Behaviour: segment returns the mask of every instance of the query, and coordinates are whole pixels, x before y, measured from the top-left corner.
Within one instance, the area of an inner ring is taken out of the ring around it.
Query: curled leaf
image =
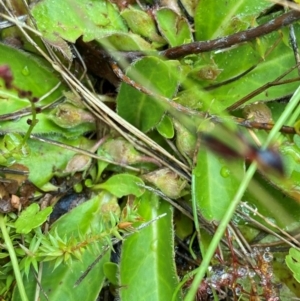
[[[179,177],[178,174],[167,168],[163,168],[147,174],[142,176],[144,180],[153,184],[159,189],[167,196],[171,198],[176,199],[182,196],[184,188],[186,187],[187,183],[187,182]]]
[[[120,137],[110,139],[104,142],[98,151],[98,155],[104,156],[111,160],[112,160],[118,163],[126,165],[130,165],[139,163],[144,162],[151,162],[157,165],[160,165],[157,161],[150,157],[145,156],[137,151],[132,145],[131,143]]]
[[[89,112],[80,108],[74,106],[70,104],[61,104],[52,111],[49,116],[50,119],[59,126],[63,128],[71,128],[79,125],[83,123],[94,123],[95,119],[93,115]]]

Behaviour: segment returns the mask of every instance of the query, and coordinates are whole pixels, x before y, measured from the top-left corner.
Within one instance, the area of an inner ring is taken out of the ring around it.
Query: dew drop
[[[231,172],[230,171],[228,168],[229,167],[223,166],[220,171],[221,176],[224,178],[225,178],[229,177]]]
[[[253,214],[256,215],[256,211],[258,210],[256,206],[252,203],[250,203],[246,201],[243,205],[242,208],[243,213],[245,213],[247,215]]]
[[[225,274],[221,275],[221,281],[226,282],[224,281],[232,282],[233,275],[232,277],[232,275],[228,273],[223,273]]]
[[[263,276],[262,276],[260,281],[260,285],[262,286],[266,286],[267,284],[267,279]]]
[[[22,70],[23,71],[21,71],[24,76],[28,76],[30,73],[28,67],[29,66],[25,66]]]
[[[265,219],[271,224],[277,225],[276,224],[276,220],[272,218],[268,217]]]
[[[264,252],[263,255],[263,260],[266,262],[271,262],[273,259],[273,254],[270,252]]]
[[[242,289],[241,291],[241,287],[237,286],[235,289],[235,293],[237,296],[241,295]]]
[[[246,276],[248,272],[246,268],[242,267],[239,267],[237,271],[238,276],[241,277],[245,277]]]

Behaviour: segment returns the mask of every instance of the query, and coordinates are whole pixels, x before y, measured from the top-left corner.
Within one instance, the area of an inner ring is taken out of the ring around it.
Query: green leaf
[[[37,203],[33,203],[23,211],[22,212],[15,223],[16,231],[18,233],[25,234],[29,233],[32,229],[36,228],[41,225],[46,221],[48,216],[50,215],[52,211],[52,207],[47,207],[44,209],[40,211],[40,207]]]
[[[108,49],[114,49],[120,51],[145,51],[154,50],[151,44],[138,35],[130,32],[129,33],[117,32],[119,33],[114,33],[106,37],[100,39],[96,39],[97,42],[105,48]]]
[[[56,106],[50,113],[49,119],[51,120],[60,127],[68,129],[73,128],[81,124],[88,123],[94,123],[95,119],[93,115],[86,110],[72,104],[67,103],[63,103]]]
[[[212,240],[212,235],[209,233],[204,229],[200,228],[201,241],[200,242],[200,248],[202,256],[204,257],[210,244]]]
[[[267,180],[259,174],[256,174],[253,181],[242,199],[249,203],[261,214],[267,218],[267,221],[260,218],[253,214],[251,216],[252,218],[257,220],[266,226],[268,226],[267,222],[268,220],[272,220],[278,227],[283,228],[289,225],[293,225],[292,228],[299,226],[300,207],[298,202],[291,197],[292,192],[297,192],[299,199],[299,193],[296,188],[291,188],[290,185],[284,184],[285,181],[281,179],[271,185],[269,179]],[[287,186],[283,193],[281,189],[285,185]],[[295,178],[292,178],[292,183],[295,183]],[[287,180],[292,177],[287,176]],[[240,223],[244,223],[242,219]],[[280,191],[278,188],[279,185]]]
[[[130,165],[132,164],[136,164],[143,161],[144,159],[144,155],[136,150],[132,144],[123,138],[121,137],[113,137],[115,138],[110,138],[105,141],[99,148],[97,152],[99,156],[103,156],[117,163]]]
[[[289,253],[286,257],[285,261],[287,265],[289,268],[293,273],[294,278],[300,283],[300,251],[294,248],[290,248]]]
[[[122,82],[120,90],[117,99],[117,108],[119,115],[144,132],[148,131],[159,123],[165,111],[165,105],[160,102],[159,100],[140,91]],[[177,73],[179,72],[175,72],[173,64],[169,64],[155,57],[145,57],[129,67],[126,74],[136,82],[156,95],[164,96],[170,98],[176,93],[178,84]]]
[[[26,91],[31,91],[34,97],[40,97],[46,94],[60,82],[60,79],[57,74],[53,72],[48,63],[43,59],[32,54],[29,54],[12,47],[0,43],[0,65],[8,65],[12,71],[13,77],[13,82],[17,87]],[[6,114],[13,113],[21,109],[30,108],[30,102],[25,98],[20,98],[16,91],[7,90],[3,85],[0,79],[0,93],[1,115]],[[62,95],[62,90],[67,87],[62,83],[58,88],[45,98],[37,103],[38,106],[46,105],[51,103]]]
[[[172,300],[172,296],[178,283],[175,267],[174,258],[174,234],[172,222],[172,207],[168,204],[147,191],[142,197],[139,209],[139,214],[147,221],[151,220],[163,213],[167,213],[167,215],[126,239],[123,245],[121,256],[119,276],[119,283],[120,287],[119,292],[122,301],[127,301],[138,300],[145,301]],[[178,295],[175,300],[181,300]]]
[[[180,16],[172,10],[168,8],[162,8],[157,10],[155,15],[156,17],[158,27],[160,31],[167,40],[170,46],[173,47],[188,43],[193,42],[193,38],[192,34],[191,29],[187,21],[184,17]]]
[[[144,193],[144,189],[137,184],[144,185],[144,182],[138,177],[128,174],[118,174],[112,176],[105,182],[101,184],[97,185],[94,186],[94,189],[100,189],[98,188],[104,189],[108,191],[112,194],[120,198],[124,196],[132,194],[138,197],[142,195]]]
[[[159,36],[157,32],[156,25],[153,18],[146,12],[139,9],[135,9],[134,7],[131,7],[126,9],[121,12],[122,17],[125,19],[129,27],[133,33],[140,35],[153,42],[157,42],[157,46],[161,46],[165,44],[165,43],[164,39],[160,36]]]
[[[0,259],[1,259],[9,257],[9,253],[2,253],[1,251],[0,255]]]
[[[191,17],[194,17],[195,11],[196,8],[199,1],[200,0],[181,0],[181,3],[184,8]]]
[[[262,60],[260,55],[253,47],[250,43],[238,46],[240,47],[222,52],[218,52],[213,55],[209,54],[210,60],[213,58],[215,66],[221,72],[214,81],[193,78],[194,84],[198,83],[201,87],[209,87],[213,84],[219,84],[219,86],[207,91],[199,89],[198,99],[201,99],[202,105],[202,110],[208,110],[211,112],[219,112],[233,104],[250,93],[261,87],[265,84],[273,81],[294,66],[294,56],[290,49],[283,41],[279,42],[280,37],[278,32],[274,32],[259,40],[262,43],[268,45],[268,50],[270,45],[274,45],[271,52]],[[298,82],[291,82],[291,83],[273,86],[252,98],[247,104],[259,101],[266,101],[281,98],[293,93],[298,86]],[[297,71],[293,70],[281,80],[287,80],[297,78]],[[235,63],[235,68],[228,68],[228,62],[233,60]],[[300,31],[299,26],[295,26],[296,36]],[[241,76],[243,73],[253,67],[254,69]],[[194,68],[201,63],[200,59],[193,67]],[[228,84],[221,84],[229,79]],[[288,29],[283,27],[282,32]]]
[[[156,128],[159,133],[164,137],[167,139],[172,139],[174,136],[174,127],[171,119],[169,116],[165,115]]]
[[[159,189],[168,197],[174,199],[181,197],[186,194],[185,187],[186,189],[187,183],[188,184],[186,180],[182,178],[175,172],[168,168],[160,168],[146,174],[144,174],[142,178],[149,183],[153,184],[154,185]]]
[[[38,122],[35,126],[32,132],[34,134],[51,134],[59,135],[69,139],[75,139],[84,134],[91,131],[95,130],[95,123],[86,122],[72,127],[67,130],[51,121],[51,117],[49,115],[49,110],[45,110],[37,116]],[[28,116],[25,116],[13,122],[10,120],[1,122],[1,134],[8,133],[18,133],[25,134],[29,127],[28,122],[27,124]]]
[[[23,144],[23,138],[20,134],[16,133],[8,133],[10,134],[6,134],[3,138],[0,138],[0,147],[1,151],[0,158],[0,164],[2,165],[9,166],[17,161],[30,155],[30,150],[28,146],[29,145]]]
[[[103,267],[103,271],[106,277],[109,281],[111,284],[116,285],[118,284],[118,265],[116,263],[110,262],[106,262]]]
[[[175,232],[178,237],[182,240],[183,240],[192,235],[194,231],[194,224],[192,220],[188,217],[185,215],[181,213],[176,214],[174,217],[174,224],[176,224],[176,227]]]
[[[175,130],[176,128],[176,145],[179,151],[188,161],[189,162],[191,161],[194,155],[196,147],[197,139],[196,134],[191,132],[186,128],[183,126],[182,122],[178,121],[175,119],[173,119]]]
[[[59,171],[63,171],[68,163],[74,155],[74,151],[69,150],[64,148],[34,140],[29,139],[28,144],[30,151],[30,156],[25,157],[21,159],[19,163],[24,165],[29,168],[30,173],[29,176],[29,180],[34,183],[37,187],[47,189],[47,187],[44,187],[54,175],[59,173]],[[73,140],[69,140],[56,137],[56,141],[70,145],[78,147],[87,148],[92,145],[91,141],[83,137],[79,139]]]
[[[197,5],[195,16],[195,32],[197,40],[209,40],[232,34],[242,30],[245,30],[251,26],[256,17],[260,15],[262,11],[271,7],[274,4],[265,0],[254,0],[250,1],[246,0],[200,0]]]
[[[236,162],[226,162],[207,150],[202,148],[199,151],[197,159],[197,164],[193,171],[192,196],[194,201],[204,217],[210,221],[214,220],[219,221],[222,219],[239,186],[239,180],[241,176],[243,168],[243,164],[242,160],[236,160]]]
[[[50,0],[44,0],[35,5],[32,11],[32,13],[36,21],[38,28],[42,33],[44,37],[52,41],[57,42],[58,37],[62,38],[73,43],[81,36],[83,36],[83,40],[87,42],[121,30],[121,32],[128,31],[115,5],[112,4],[108,1],[70,0],[66,0],[57,2]]]

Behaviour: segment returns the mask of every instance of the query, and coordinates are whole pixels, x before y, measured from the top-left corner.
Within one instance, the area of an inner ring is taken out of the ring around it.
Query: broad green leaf
[[[41,225],[45,222],[52,211],[52,207],[47,207],[44,209],[40,211],[40,207],[37,203],[33,203],[23,211],[22,212],[15,223],[16,231],[18,233],[26,234],[30,232],[32,229],[36,228]]]
[[[250,1],[246,0],[200,0],[198,4],[195,15],[195,34],[197,40],[208,40],[217,38],[235,33],[239,31],[245,30],[250,27],[251,27],[256,18],[265,10],[273,6],[273,3],[265,0],[254,0]]]
[[[243,162],[239,159],[235,162],[227,162],[221,159],[206,149],[201,148],[199,151],[197,159],[197,164],[193,171],[192,187],[192,197],[197,206],[205,218],[210,221],[215,220],[220,221],[223,217],[239,186],[239,182],[241,178],[243,167]]]
[[[300,251],[294,248],[290,248],[289,253],[286,257],[286,263],[289,268],[293,273],[294,278],[300,283]]]
[[[168,139],[172,139],[174,136],[174,127],[171,119],[169,116],[165,115],[156,128],[159,133],[164,137]]]
[[[99,189],[104,189],[108,191],[112,194],[120,198],[124,196],[132,194],[138,197],[142,195],[144,193],[144,189],[137,184],[144,185],[144,182],[138,177],[128,174],[118,174],[112,176],[105,182],[101,184],[96,185],[93,187]]]
[[[193,38],[192,34],[191,29],[187,21],[184,17],[180,16],[172,10],[168,8],[162,8],[156,11],[156,18],[158,27],[160,31],[167,40],[170,46],[173,47],[188,43],[193,42]]]
[[[144,132],[148,131],[159,123],[165,111],[165,105],[161,101],[138,90],[122,82],[120,90],[117,99],[117,108],[119,115]],[[169,64],[155,57],[145,57],[129,67],[126,74],[136,82],[156,95],[164,96],[170,98],[177,92],[178,80],[173,64]]]
[[[48,183],[51,178],[56,174],[58,174],[64,170],[67,165],[68,161],[71,160],[75,152],[67,149],[46,143],[29,139],[28,143],[27,141],[30,151],[30,155],[21,159],[18,163],[25,165],[29,170],[29,180],[35,185],[41,189],[43,189],[43,186]],[[73,140],[69,140],[56,137],[56,141],[69,145],[86,149],[92,146],[92,142],[87,139],[82,137],[79,139]]]
[[[32,54],[29,54],[17,49],[0,43],[0,65],[8,65],[12,71],[13,77],[13,84],[19,88],[27,91],[31,91],[34,97],[41,97],[50,91],[60,82],[59,76],[55,73],[53,71],[45,60]],[[25,108],[30,108],[30,102],[25,98],[20,98],[15,91],[7,90],[3,85],[2,80],[0,80],[0,95],[1,115],[12,113]],[[62,90],[66,88],[63,84],[62,85],[45,98],[35,105],[40,106],[52,103],[55,100],[62,95]]]
[[[122,19],[115,5],[112,4],[108,1],[70,0],[57,1],[49,0],[44,0],[35,5],[32,11],[32,13],[36,21],[38,28],[42,33],[44,37],[50,40],[57,41],[58,37],[74,43],[82,35],[84,41],[90,41],[108,34],[115,33],[119,31],[126,32],[127,28]]]
[[[122,301],[130,301],[134,300],[147,301],[160,301],[172,300],[172,296],[178,283],[174,261],[174,234],[172,222],[172,207],[168,204],[149,192],[146,192],[142,197],[139,209],[139,214],[147,221],[152,220],[164,212],[168,215],[160,219],[139,232],[132,235],[124,241],[121,256],[119,275],[119,283],[120,287],[119,292]],[[176,300],[180,300],[180,296],[177,296]]]

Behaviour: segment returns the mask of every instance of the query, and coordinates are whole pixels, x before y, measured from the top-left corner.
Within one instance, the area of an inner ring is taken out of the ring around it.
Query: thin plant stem
[[[3,237],[9,253],[16,280],[18,289],[19,289],[20,297],[22,301],[27,301],[29,300],[26,294],[19,267],[17,258],[10,238],[5,224],[4,215],[0,213],[0,228],[2,232]]]
[[[23,141],[22,145],[24,145],[30,137],[31,134],[35,126],[38,122],[36,115],[37,115],[35,104],[31,99],[30,101],[31,106],[32,118],[30,124],[30,126],[25,135],[23,139]]]
[[[299,115],[300,111],[299,107],[300,95],[300,86],[299,86],[293,95],[285,109],[278,120],[275,124],[273,128],[270,132],[265,142],[262,147],[262,148],[266,148],[269,144],[272,141],[276,139],[274,138],[278,138],[280,127],[285,123],[289,124],[289,125],[294,123]],[[294,109],[296,111],[293,113]],[[287,121],[288,117],[290,119]]]
[[[198,288],[200,284],[203,279],[208,268],[211,260],[223,236],[227,226],[231,219],[233,215],[253,176],[256,170],[257,166],[254,161],[250,166],[245,175],[233,200],[230,204],[228,209],[220,223],[207,250],[205,255],[201,264],[186,296],[184,301],[193,301],[195,297]],[[262,148],[266,148],[270,142],[274,140],[278,134],[279,130],[295,109],[299,103],[300,97],[300,87],[298,87],[293,96],[278,120],[269,134],[267,138],[262,147]]]
[[[196,194],[195,189],[196,189],[195,184],[195,180],[194,178],[195,176],[193,172],[192,177],[192,208],[194,220],[195,229],[197,234],[197,237],[199,245],[200,245],[201,237],[200,231],[200,227],[198,219],[196,200],[194,198]]]
[[[292,115],[289,119],[287,123],[288,125],[293,126],[299,117],[300,113],[300,106],[298,106],[295,110]]]

